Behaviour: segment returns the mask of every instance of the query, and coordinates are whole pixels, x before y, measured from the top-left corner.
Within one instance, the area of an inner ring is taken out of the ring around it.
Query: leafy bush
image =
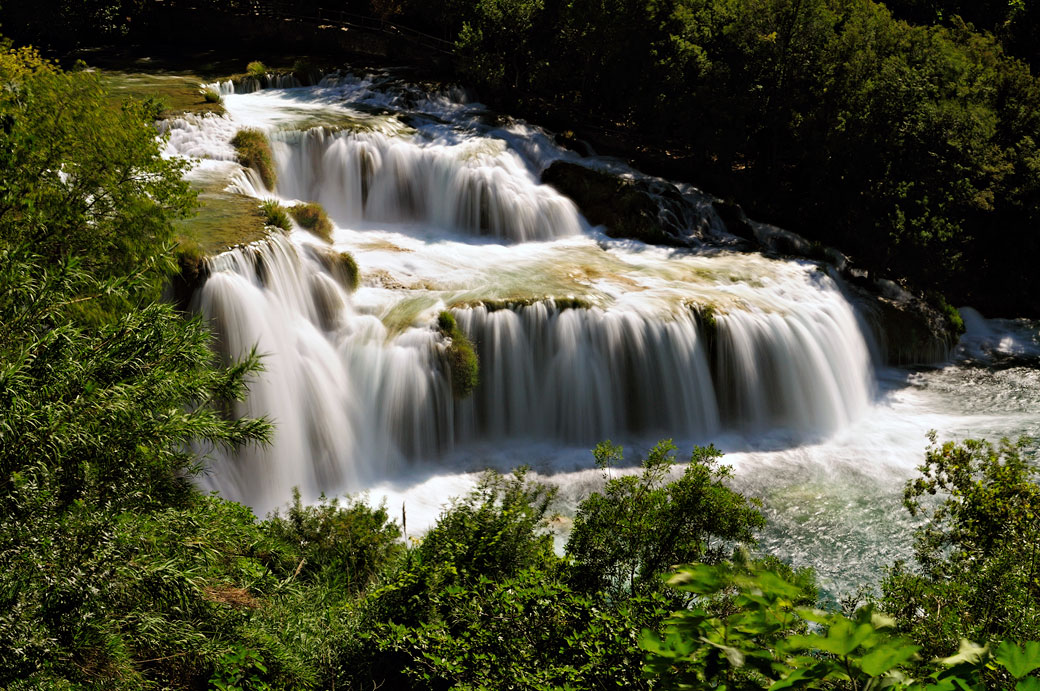
[[[236,150],[239,160],[242,165],[257,171],[268,190],[274,190],[276,183],[276,174],[269,142],[265,134],[259,130],[246,128],[238,131],[231,141]]]
[[[309,231],[326,242],[331,244],[333,226],[325,210],[320,204],[313,202],[299,204],[289,207],[288,211],[300,226]]]
[[[246,73],[253,77],[260,78],[265,77],[269,69],[260,61],[252,61],[247,64]]]
[[[389,520],[385,506],[374,509],[354,499],[348,499],[343,506],[336,497],[330,500],[323,497],[316,506],[302,506],[299,490],[294,488],[292,502],[285,514],[276,512],[264,523],[264,530],[276,544],[283,545],[298,561],[292,573],[294,578],[320,583],[335,590],[357,592],[365,588],[403,548],[399,543],[401,531],[395,522]]]
[[[1006,638],[1029,639],[1040,638],[1040,609],[1038,599],[1040,525],[1036,513],[1040,498],[1036,469],[1024,455],[1025,441],[1014,444],[1004,440],[997,446],[977,440],[937,445],[934,433],[920,477],[908,483],[903,502],[912,515],[927,520],[916,532],[914,551],[915,569],[897,563],[882,581],[882,606],[895,616],[901,627],[923,647],[924,655],[937,655],[955,645],[960,638],[985,641]]]
[[[574,560],[577,583],[589,591],[605,590],[617,597],[642,593],[659,588],[659,575],[674,564],[695,561],[715,562],[731,552],[735,542],[754,543],[754,531],[764,526],[764,519],[755,507],[755,502],[728,488],[724,483],[730,475],[729,467],[717,465],[722,453],[712,446],[694,449],[686,469],[676,480],[668,481],[676,461],[674,444],[668,440],[657,443],[642,462],[640,474],[611,477],[611,468],[623,462],[623,449],[608,442],[601,443],[593,451],[597,464],[603,471],[606,484],[602,493],[595,492],[579,504],[566,550]]]
[[[797,605],[804,595],[799,587],[761,565],[746,563],[682,566],[668,583],[693,599],[691,605],[667,618],[659,633],[645,631],[640,644],[647,652],[646,673],[661,689],[725,688],[756,689],[865,689],[886,688],[895,691],[929,691],[995,688],[983,683],[985,676],[999,678],[999,687],[1024,691],[1040,688],[1037,677],[1028,676],[1040,666],[1040,643],[1028,642],[1022,647],[1008,642],[989,648],[962,641],[959,652],[914,671],[918,678],[910,677],[906,665],[918,656],[919,647],[911,640],[894,632],[895,621],[869,607],[861,608],[851,617]],[[729,610],[719,613],[706,605],[729,593]]]

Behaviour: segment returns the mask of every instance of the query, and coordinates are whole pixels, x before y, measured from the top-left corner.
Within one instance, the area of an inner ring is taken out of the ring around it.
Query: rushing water
[[[429,525],[448,498],[466,491],[481,468],[531,465],[538,476],[560,486],[564,514],[601,481],[588,450],[605,437],[626,443],[632,464],[657,439],[672,436],[683,449],[713,441],[725,451],[738,488],[762,499],[769,522],[761,547],[796,564],[817,566],[824,585],[835,591],[876,580],[881,565],[907,555],[910,524],[899,506],[900,488],[921,458],[929,428],[954,436],[1040,433],[1036,325],[966,316],[970,328],[956,359],[970,363],[917,372],[881,368],[862,319],[837,280],[816,264],[728,251],[724,228],[696,189],[682,186],[682,222],[707,230],[718,242],[692,252],[610,239],[587,223],[570,201],[539,181],[540,172],[557,158],[579,159],[538,128],[489,114],[459,93],[427,93],[386,80],[343,76],[306,88],[289,83],[265,90],[221,84],[228,115],[172,121],[169,152],[201,159],[192,176],[224,176],[230,190],[262,198],[322,202],[336,225],[331,248],[301,229],[214,258],[210,277],[195,296],[195,306],[210,318],[224,356],[238,358],[256,346],[266,367],[237,413],[268,416],[277,426],[272,446],[215,459],[202,485],[265,512],[284,503],[295,485],[309,501],[324,493],[365,491],[407,508],[410,533]],[[440,311],[449,309],[480,354],[480,383],[473,395],[458,401],[451,392],[447,339],[435,326]],[[273,191],[235,163],[230,139],[241,126],[263,129],[272,143],[279,182]],[[361,289],[351,293],[338,254],[353,254],[362,272]],[[583,162],[639,177],[616,162],[594,159]]]

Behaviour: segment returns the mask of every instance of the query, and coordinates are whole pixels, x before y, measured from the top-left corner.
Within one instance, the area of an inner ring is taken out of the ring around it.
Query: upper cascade
[[[378,132],[336,131],[321,127],[301,131],[284,131],[271,134],[272,148],[277,168],[280,197],[321,202],[338,225],[349,226],[364,222],[379,223],[419,223],[441,229],[486,236],[509,242],[543,241],[580,233],[585,224],[574,204],[547,185],[541,185],[522,160],[498,139],[472,138],[453,143],[391,136]]]

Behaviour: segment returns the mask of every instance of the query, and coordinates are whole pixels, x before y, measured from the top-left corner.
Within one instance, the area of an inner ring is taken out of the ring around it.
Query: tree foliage
[[[672,566],[696,561],[713,562],[731,553],[735,543],[753,543],[755,531],[765,524],[753,501],[726,487],[730,469],[717,463],[722,453],[713,447],[695,448],[684,471],[674,481],[669,478],[676,464],[675,447],[670,440],[656,444],[642,462],[640,474],[610,477],[611,469],[622,465],[623,450],[607,441],[598,445],[593,454],[607,481],[603,491],[592,494],[579,505],[566,553],[575,560],[578,580],[591,590],[603,589],[619,597],[660,589],[659,576]]]
[[[922,476],[907,485],[904,502],[911,514],[927,520],[916,533],[914,554],[916,568],[897,563],[884,579],[882,604],[923,647],[928,654],[938,654],[963,638],[986,641],[1007,638],[1022,640],[1040,637],[1040,557],[1037,553],[1040,542],[1040,487],[1024,441],[1012,443],[1005,440],[996,446],[982,441],[936,444],[935,437],[921,468]]]

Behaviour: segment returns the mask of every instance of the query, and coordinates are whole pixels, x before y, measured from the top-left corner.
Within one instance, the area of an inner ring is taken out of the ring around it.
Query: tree
[[[730,469],[716,463],[722,454],[712,446],[695,448],[686,468],[678,478],[669,482],[669,476],[676,463],[674,444],[668,440],[657,443],[642,462],[640,474],[611,476],[611,468],[623,462],[623,449],[608,442],[600,443],[593,452],[598,466],[603,470],[606,484],[602,492],[593,493],[579,505],[566,551],[573,560],[577,582],[590,591],[603,589],[617,597],[647,593],[660,588],[660,575],[673,565],[695,561],[715,562],[729,554],[736,542],[754,542],[754,531],[764,525],[764,519],[755,507],[755,502],[728,488],[724,483],[730,474]]]
[[[183,177],[188,161],[160,156],[154,124],[158,106],[150,102],[128,101],[118,110],[105,101],[98,75],[86,70],[64,72],[29,49],[0,49],[0,158],[0,240],[8,247],[28,246],[48,264],[57,265],[74,256],[80,268],[100,279],[141,275],[150,280],[134,282],[135,298],[157,299],[161,285],[174,267],[163,249],[174,240],[172,220],[195,210],[195,195]],[[110,299],[97,298],[93,303],[111,303]]]
[[[927,521],[916,531],[914,553],[915,568],[897,563],[884,578],[881,604],[923,648],[923,655],[935,655],[954,647],[961,637],[983,642],[1004,639],[1034,639],[1040,636],[1040,491],[1036,470],[1027,456],[1025,442],[1012,443],[1005,440],[996,446],[977,440],[937,445],[933,432],[921,476],[906,485],[904,504],[912,515]]]
[[[263,420],[226,418],[226,403],[244,396],[246,378],[260,368],[255,356],[227,368],[219,366],[200,318],[190,319],[155,301],[159,280],[172,264],[168,246],[171,216],[192,206],[192,195],[180,177],[184,163],[162,158],[158,140],[139,103],[114,112],[105,108],[93,76],[63,73],[30,51],[0,50],[0,342],[0,563],[0,685],[8,687],[16,681],[39,686],[89,685],[100,675],[116,686],[140,688],[145,677],[135,661],[165,659],[172,644],[195,652],[178,651],[182,670],[193,669],[207,639],[198,631],[221,620],[206,599],[198,564],[173,568],[177,560],[157,558],[149,549],[150,523],[165,511],[207,512],[190,479],[203,469],[207,449],[264,442],[269,427]],[[225,526],[242,525],[240,512],[227,518]]]

